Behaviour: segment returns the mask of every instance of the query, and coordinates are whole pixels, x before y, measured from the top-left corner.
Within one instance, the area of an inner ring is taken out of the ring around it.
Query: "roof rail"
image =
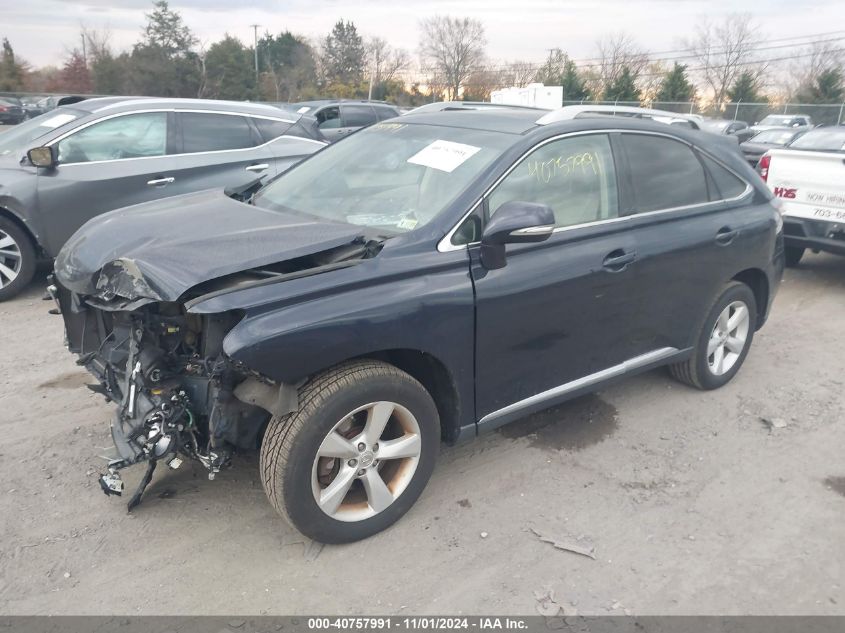
[[[624,116],[635,118],[653,118],[657,117],[696,121],[700,121],[701,117],[696,115],[629,106],[601,105],[582,104],[565,106],[548,113],[536,120],[537,125],[544,125],[560,121],[571,120],[583,115]]]

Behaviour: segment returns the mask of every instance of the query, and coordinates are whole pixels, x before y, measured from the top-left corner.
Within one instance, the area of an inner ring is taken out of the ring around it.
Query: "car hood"
[[[96,296],[107,301],[114,299],[175,301],[189,289],[201,283],[258,267],[283,262],[337,248],[361,239],[364,227],[311,220],[298,215],[264,209],[232,199],[218,189],[177,196],[113,211],[90,220],[73,235],[61,250],[55,261],[55,276],[61,285],[79,294]]]

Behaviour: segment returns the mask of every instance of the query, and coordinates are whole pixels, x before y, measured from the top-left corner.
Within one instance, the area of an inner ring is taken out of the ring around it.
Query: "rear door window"
[[[385,106],[374,106],[375,111],[377,115],[378,120],[384,120],[392,118],[399,116],[398,112],[392,108]]]
[[[152,112],[125,115],[108,119],[88,126],[58,142],[58,161],[64,164],[158,156],[166,155],[167,137],[167,112]]]
[[[630,180],[634,196],[635,212],[639,213],[682,207],[709,202],[709,198],[706,177],[703,166],[691,148],[682,142],[667,137],[628,133],[620,135],[628,160]]]
[[[259,118],[252,118],[253,121],[257,127],[262,137],[263,142],[268,142],[277,138],[285,134],[291,126],[291,124],[283,121]]]
[[[257,146],[261,141],[253,131],[246,116],[209,113],[182,112],[178,114],[181,122],[183,149],[183,153],[189,153],[230,150],[247,148]]]
[[[370,125],[376,121],[376,116],[373,107],[366,105],[344,105],[342,108],[343,123],[344,127],[361,127]]]

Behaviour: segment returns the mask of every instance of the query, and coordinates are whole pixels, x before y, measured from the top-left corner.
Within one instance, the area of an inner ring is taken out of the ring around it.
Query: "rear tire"
[[[29,237],[18,225],[7,218],[0,216],[0,301],[8,300],[20,293],[30,282],[35,274],[36,264],[36,258],[35,249]]]
[[[686,384],[702,390],[716,389],[729,382],[738,371],[746,357],[751,345],[757,320],[757,307],[754,293],[748,286],[740,282],[731,282],[726,286],[712,305],[698,333],[692,355],[688,360],[669,366],[670,372],[674,378]]]
[[[796,267],[799,263],[806,249],[802,247],[795,247],[785,246],[785,263],[787,267]]]
[[[366,538],[387,528],[407,512],[420,495],[432,473],[440,440],[440,424],[436,407],[431,397],[420,383],[394,366],[376,360],[363,360],[344,363],[313,377],[299,390],[299,410],[270,420],[260,451],[260,467],[262,483],[270,502],[280,515],[307,537],[323,543],[347,543]]]

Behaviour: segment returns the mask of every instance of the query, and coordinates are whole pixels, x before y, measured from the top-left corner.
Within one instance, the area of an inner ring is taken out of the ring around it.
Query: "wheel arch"
[[[36,252],[36,256],[40,257],[44,257],[44,251],[37,237],[30,227],[19,215],[0,203],[0,217],[7,219],[15,224],[19,229],[23,231],[30,240]]]
[[[770,289],[768,277],[766,276],[765,272],[758,268],[750,268],[740,272],[733,277],[732,280],[741,282],[748,286],[754,294],[757,305],[757,322],[755,325],[755,330],[759,330],[765,322],[766,318]]]
[[[390,349],[366,354],[348,360],[374,359],[389,363],[408,374],[421,383],[434,400],[440,419],[442,440],[448,443],[455,442],[460,432],[461,404],[457,386],[451,372],[443,362],[430,353],[412,349]]]

